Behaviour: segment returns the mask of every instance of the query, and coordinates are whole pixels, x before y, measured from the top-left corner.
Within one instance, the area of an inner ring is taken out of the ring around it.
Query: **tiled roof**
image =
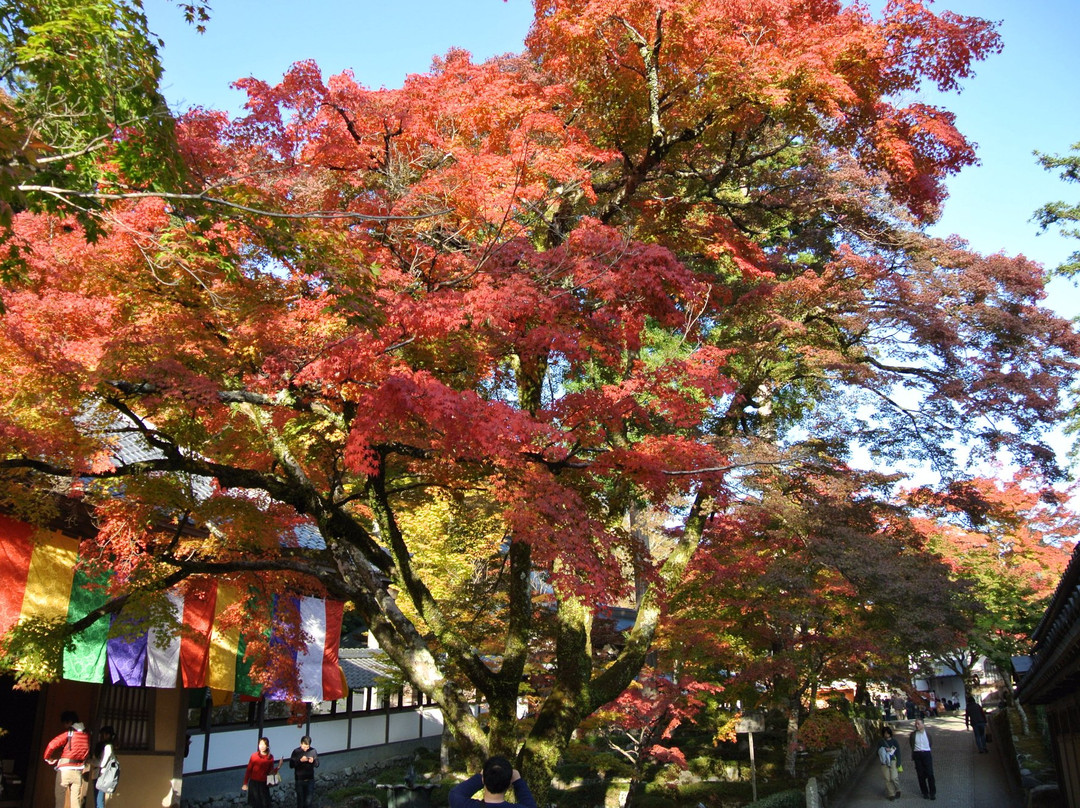
[[[377,649],[361,648],[341,648],[339,654],[339,660],[349,688],[353,690],[375,688],[383,680],[394,677],[396,673],[396,669],[389,661],[384,652]]]
[[[1046,704],[1057,700],[1060,696],[1073,694],[1080,686],[1080,544],[1078,544],[1046,612],[1032,635],[1033,646],[1031,667],[1023,676],[1017,689],[1017,696],[1020,701],[1033,704]]]
[[[89,434],[97,433],[108,440],[112,447],[112,456],[116,464],[123,465],[164,458],[164,454],[151,445],[141,433],[129,424],[121,421],[113,414],[102,416],[99,411],[94,411],[80,418],[80,425]],[[323,537],[313,523],[300,523],[293,528],[291,541],[283,536],[281,543],[305,549],[322,550],[326,547]],[[189,481],[196,498],[205,499],[212,495],[214,488],[212,478],[196,475],[189,475]],[[260,502],[259,492],[237,492],[233,496],[246,496]]]

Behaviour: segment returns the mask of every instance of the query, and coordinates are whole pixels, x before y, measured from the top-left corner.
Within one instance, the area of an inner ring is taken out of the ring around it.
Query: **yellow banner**
[[[208,685],[212,690],[230,693],[235,689],[236,669],[240,630],[239,625],[223,630],[219,627],[221,615],[240,600],[240,593],[234,585],[219,583],[210,642],[209,657]]]
[[[22,606],[20,618],[25,620],[34,618],[60,620],[67,619],[75,565],[78,557],[79,541],[56,533],[39,532],[33,537],[36,544],[32,554]]]

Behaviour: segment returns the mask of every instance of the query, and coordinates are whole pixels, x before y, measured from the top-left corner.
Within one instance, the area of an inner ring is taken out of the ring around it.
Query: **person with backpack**
[[[890,800],[897,800],[901,794],[899,778],[899,773],[902,769],[900,755],[900,748],[898,742],[894,739],[892,729],[886,725],[881,731],[882,737],[878,744],[877,751],[883,777],[885,781],[886,793]]]
[[[96,808],[105,808],[106,803],[110,800],[117,787],[119,775],[119,762],[115,754],[114,746],[115,732],[111,726],[103,726],[100,731],[101,741],[97,744],[96,753],[99,769],[95,785],[96,799]]]
[[[65,726],[65,731],[56,736],[47,744],[43,759],[57,770],[55,789],[56,808],[81,808],[87,789],[88,760],[90,755],[90,740],[85,728],[74,711],[64,711],[61,715],[61,723]]]

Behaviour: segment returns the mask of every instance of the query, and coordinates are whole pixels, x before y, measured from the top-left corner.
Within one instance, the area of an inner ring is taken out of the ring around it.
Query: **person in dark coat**
[[[986,739],[987,716],[985,711],[972,694],[966,694],[965,725],[973,730],[978,753],[987,753]]]
[[[289,764],[294,771],[294,783],[296,795],[297,808],[312,808],[314,791],[315,770],[319,765],[319,760],[317,752],[311,745],[311,736],[303,736],[298,747],[291,754]]]
[[[519,773],[505,757],[495,756],[486,761],[481,772],[454,787],[448,795],[450,808],[481,808],[490,803],[505,803],[505,792],[513,785],[516,804],[528,808],[537,808],[537,804],[526,782]],[[477,800],[472,796],[481,789],[483,793],[483,800]]]

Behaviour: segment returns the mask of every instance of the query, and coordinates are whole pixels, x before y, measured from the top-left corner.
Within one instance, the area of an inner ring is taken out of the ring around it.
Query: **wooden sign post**
[[[764,714],[758,713],[749,713],[743,715],[736,723],[736,733],[748,733],[752,780],[752,800],[757,802],[755,748],[753,733],[765,731],[765,721]]]

